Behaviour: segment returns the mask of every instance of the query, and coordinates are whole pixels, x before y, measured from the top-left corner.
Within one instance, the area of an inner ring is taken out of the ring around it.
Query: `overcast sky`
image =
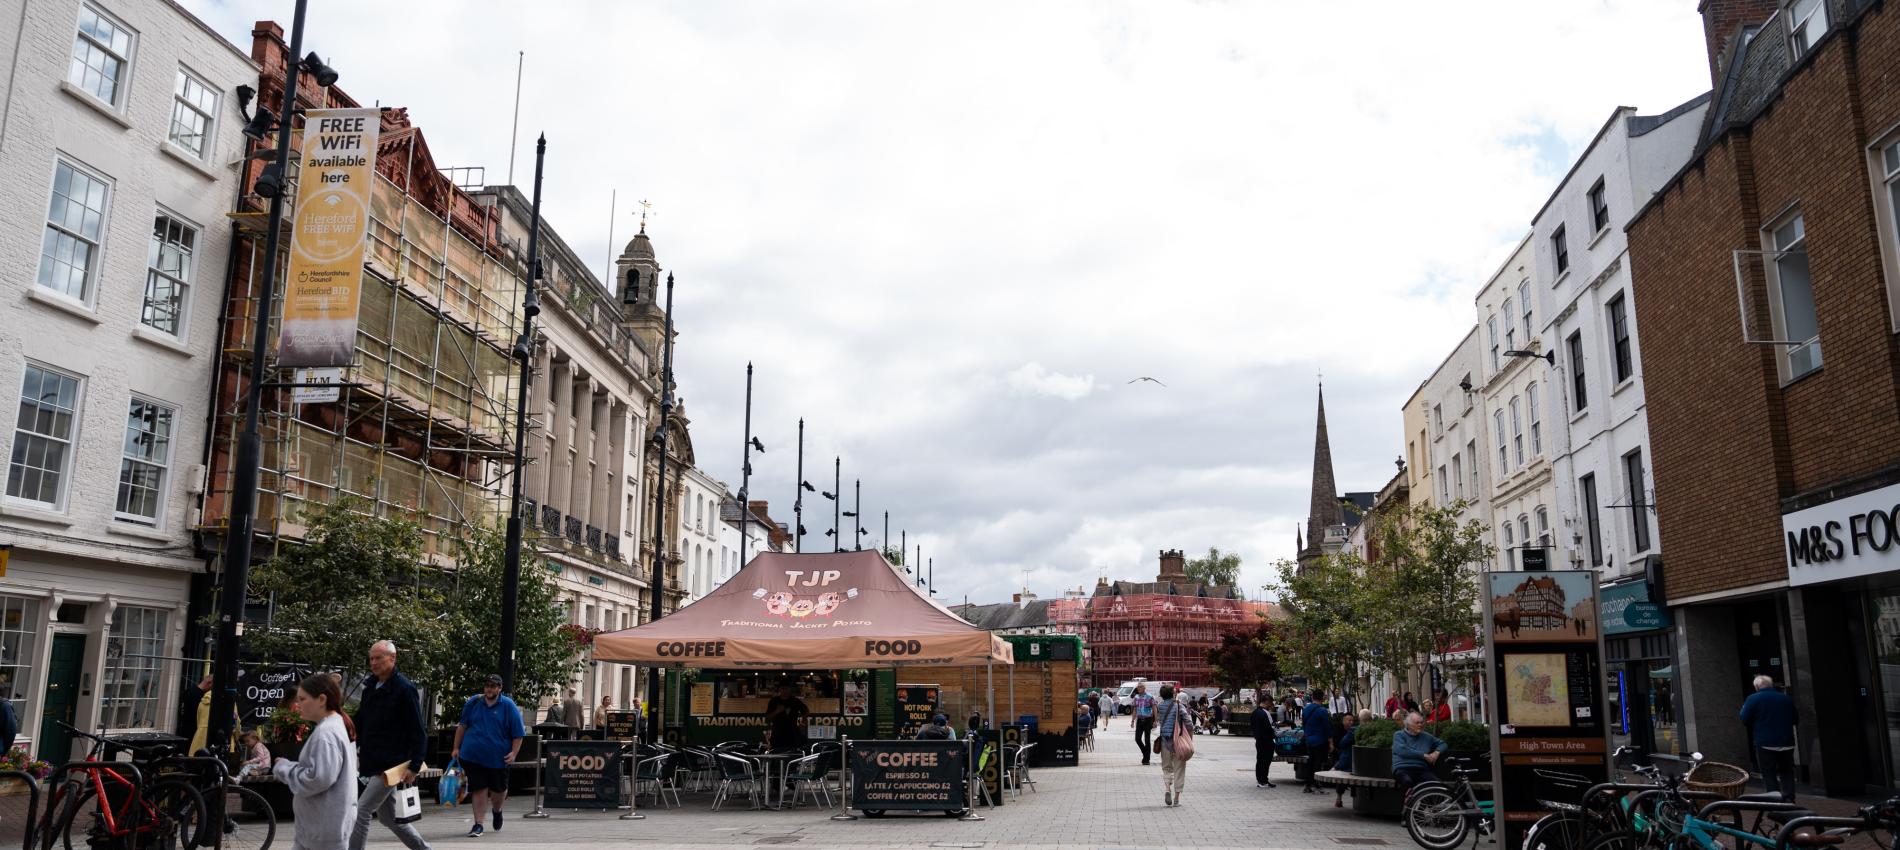
[[[486,166],[489,183],[507,182],[517,51],[526,51],[515,183],[531,182],[533,136],[549,136],[546,220],[599,271],[634,232],[636,198],[654,203],[649,230],[662,265],[676,274],[677,370],[700,466],[737,489],[745,361],[757,364],[753,427],[770,452],[754,462],[753,494],[790,522],[797,418],[807,419],[806,476],[828,490],[832,456],[842,454],[846,493],[862,477],[869,540],[883,537],[882,511],[935,561],[940,596],[997,602],[1024,585],[1045,596],[1106,577],[1151,580],[1160,548],[1240,552],[1245,587],[1257,596],[1274,560],[1291,556],[1308,507],[1316,376],[1324,370],[1334,461],[1342,490],[1375,490],[1390,478],[1402,446],[1400,405],[1472,323],[1472,298],[1584,146],[1619,103],[1658,114],[1709,87],[1695,0],[1306,4],[1283,2],[468,2],[315,0],[304,41],[341,71],[341,86],[360,102],[407,107],[442,166]],[[291,0],[182,1],[247,51],[253,20],[290,21]],[[830,504],[811,498],[806,547],[825,547]],[[610,193],[620,198],[609,246]]]

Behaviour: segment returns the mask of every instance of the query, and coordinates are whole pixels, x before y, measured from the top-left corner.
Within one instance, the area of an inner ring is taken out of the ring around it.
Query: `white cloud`
[[[759,364],[753,426],[769,446],[791,445],[797,418],[807,419],[807,473],[842,455],[846,482],[862,477],[867,517],[884,511],[939,563],[939,590],[993,601],[1026,581],[1042,594],[1108,577],[1152,576],[1157,549],[1218,547],[1244,555],[1243,584],[1257,589],[1272,559],[1288,556],[1306,510],[1315,371],[1325,369],[1333,450],[1343,489],[1377,489],[1400,450],[1399,404],[1467,329],[1478,284],[1516,243],[1568,164],[1618,103],[1660,113],[1708,87],[1702,30],[1691,0],[1554,3],[1484,0],[1461,6],[1378,0],[1306,22],[1280,4],[1204,2],[750,2],[707,0],[505,2],[332,0],[312,7],[306,43],[343,72],[342,86],[361,101],[407,107],[442,165],[484,165],[492,181],[505,179],[517,49],[527,52],[516,182],[529,181],[533,136],[548,133],[547,219],[583,257],[606,265],[609,191],[622,198],[615,243],[631,235],[630,198],[652,199],[659,214],[649,228],[662,263],[678,275],[678,368],[702,465],[717,477],[736,478],[745,361]],[[288,17],[286,0],[183,0],[246,49],[253,20]],[[780,509],[793,497],[790,451],[755,459],[754,492]],[[1122,379],[1159,376],[1169,387],[1123,392]]]
[[[1069,401],[1079,400],[1091,394],[1096,388],[1094,375],[1071,375],[1050,371],[1038,363],[1029,362],[1008,373],[1005,380],[1011,388],[1020,392],[1042,395]]]

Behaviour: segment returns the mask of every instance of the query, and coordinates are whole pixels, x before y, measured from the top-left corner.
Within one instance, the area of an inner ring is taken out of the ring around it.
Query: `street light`
[[[1554,367],[1555,356],[1553,351],[1546,351],[1541,353],[1527,350],[1506,350],[1501,353],[1508,357],[1514,357],[1544,359],[1550,366]]]
[[[499,670],[504,690],[512,693],[518,625],[518,600],[523,539],[522,496],[522,472],[529,390],[532,373],[533,319],[540,311],[537,285],[541,275],[538,243],[543,169],[546,149],[545,134],[537,140],[536,161],[527,262],[527,283],[522,306],[523,326],[512,353],[519,361],[520,379],[515,417],[511,499],[505,535],[504,572],[501,593],[500,652]],[[313,52],[304,64],[321,64]]]
[[[227,742],[231,736],[235,707],[239,629],[244,617],[262,453],[260,416],[262,396],[268,376],[266,353],[285,208],[281,181],[275,194],[270,196],[266,240],[244,402],[244,421],[233,456],[232,484],[214,651],[213,681],[208,742]],[[292,115],[296,108],[300,63],[292,62],[286,66],[281,113],[272,165],[279,175],[287,173],[290,153]],[[307,0],[296,0],[288,54],[293,56],[301,52]],[[324,65],[328,75],[316,75],[319,84],[326,87],[336,81],[336,72]]]
[[[802,505],[804,492],[815,492],[815,488],[803,478],[804,421],[802,417],[798,421],[798,433],[795,498],[794,508],[795,518],[795,552],[802,553],[802,538],[806,532],[805,528],[802,524]]]
[[[747,539],[751,519],[749,505],[749,478],[751,471],[750,455],[754,450],[764,454],[765,449],[761,441],[750,433],[750,424],[753,378],[753,364],[748,362],[746,372],[746,387],[744,425],[744,442],[742,446],[742,482],[739,494],[739,507],[741,515],[741,535],[739,551],[739,565],[742,570],[746,562]]]

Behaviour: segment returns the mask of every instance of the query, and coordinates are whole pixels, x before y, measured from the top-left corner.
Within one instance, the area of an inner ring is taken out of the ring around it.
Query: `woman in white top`
[[[357,760],[347,716],[341,713],[343,697],[336,680],[325,672],[304,678],[295,695],[296,710],[303,719],[313,724],[296,761],[277,759],[271,772],[291,790],[296,824],[294,847],[298,850],[346,850],[356,816],[357,786]]]

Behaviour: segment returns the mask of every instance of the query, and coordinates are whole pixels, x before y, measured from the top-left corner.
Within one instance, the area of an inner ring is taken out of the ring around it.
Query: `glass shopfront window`
[[[14,703],[15,715],[19,719],[27,716],[25,701],[31,680],[31,664],[35,657],[35,647],[38,624],[38,601],[18,596],[0,595],[0,698]]]
[[[1609,659],[1606,674],[1613,746],[1632,746],[1651,754],[1677,754],[1682,752],[1682,742],[1676,708],[1677,692],[1674,669],[1670,655],[1673,643],[1669,632],[1613,637],[1606,642]]]

